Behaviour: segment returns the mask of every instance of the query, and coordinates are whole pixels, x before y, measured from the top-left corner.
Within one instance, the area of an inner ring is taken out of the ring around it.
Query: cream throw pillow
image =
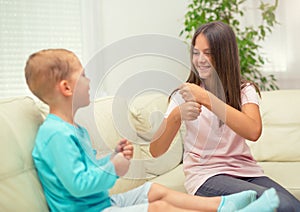
[[[128,123],[134,131],[135,135],[133,135],[134,155],[129,171],[125,178],[138,179],[136,180],[145,179],[150,179],[167,172],[174,168],[181,163],[183,151],[181,132],[177,134],[169,149],[165,154],[158,158],[153,158],[149,152],[149,144],[154,132],[156,131],[160,124],[168,105],[168,96],[158,93],[145,93],[138,96],[128,103],[129,110],[125,116],[129,118]],[[116,125],[119,120],[118,117],[113,118],[112,109],[115,99],[112,95],[111,97],[104,97],[96,100],[94,106],[94,112],[95,118],[100,135],[107,145],[112,149],[116,144],[118,140],[122,138]]]
[[[168,106],[168,96],[161,93],[153,92],[152,93],[148,92],[149,93],[143,93],[138,96],[131,102],[129,107],[132,115],[132,122],[136,129],[137,135],[146,143],[140,146],[141,153],[143,159],[145,159],[144,165],[147,173],[155,175],[160,175],[166,173],[180,164],[182,160],[183,150],[181,133],[179,131],[173,141],[168,151],[163,155],[161,157],[155,158],[152,157],[149,151],[149,147],[150,143],[152,137],[159,127],[163,119]]]

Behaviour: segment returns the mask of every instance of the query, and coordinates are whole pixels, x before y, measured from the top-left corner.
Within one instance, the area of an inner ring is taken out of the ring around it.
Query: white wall
[[[187,3],[186,1],[162,0],[103,0],[101,3],[101,20],[98,26],[93,27],[101,27],[101,35],[100,39],[102,48],[110,48],[110,46],[134,36],[141,36],[147,34],[153,34],[172,37],[178,39],[178,42],[184,43],[179,36],[179,34],[183,27],[184,16]],[[146,55],[140,54],[136,56],[128,58],[122,58],[122,60],[115,64],[113,68],[109,70],[105,70],[106,75],[102,77],[99,87],[99,95],[114,95],[117,91],[122,83],[123,83],[136,73],[141,73],[147,70],[157,70],[171,73],[184,82],[189,74],[188,64],[182,64],[175,60],[172,60],[159,54],[151,55]],[[94,58],[104,49],[100,49],[93,57],[89,57],[91,64],[91,60],[99,60]],[[186,52],[182,51],[181,54],[188,56],[188,45],[186,43]],[[129,51],[129,49],[119,49],[120,52]],[[142,43],[140,49],[144,48]],[[145,49],[145,54],[147,53]]]
[[[183,39],[179,34],[183,27],[184,17],[187,7],[188,1],[174,0],[103,0],[101,3],[101,20],[98,26],[93,27],[100,27],[101,35],[97,44],[102,47],[108,47],[114,43],[132,36],[136,36],[144,34],[161,34]],[[263,45],[265,46],[262,53],[266,55],[270,62],[266,67],[266,74],[274,74],[277,79],[279,87],[282,89],[300,88],[300,71],[298,67],[300,67],[300,57],[297,50],[300,49],[300,42],[297,41],[300,36],[300,22],[298,9],[300,6],[300,1],[296,0],[289,0],[287,1],[279,1],[279,7],[276,12],[279,23],[274,29],[273,34],[269,35]],[[118,64],[109,72],[104,81],[100,86],[105,95],[114,93],[117,89],[119,84],[126,80],[126,76],[151,68],[157,69],[161,68],[167,71],[173,70],[174,74],[183,80],[185,80],[189,70],[184,66],[160,58],[148,57],[143,60],[140,58],[130,58]],[[252,1],[248,6],[248,10],[254,9],[254,4]],[[246,21],[250,23],[254,20],[249,16]],[[271,3],[275,2],[271,0],[264,0]]]
[[[178,35],[183,28],[184,17],[189,0],[81,0],[81,17],[76,16],[76,20],[82,21],[82,43],[75,41],[74,45],[83,47],[81,54],[84,65],[89,63],[99,51],[123,40],[134,36],[138,36],[146,34],[153,34],[170,36],[179,40],[184,39]],[[279,1],[279,7],[276,14],[281,25],[277,25],[273,34],[269,36],[265,44],[267,55],[274,65],[269,68],[270,73],[274,74],[278,80],[278,83],[281,89],[290,88],[299,88],[300,74],[299,75],[300,60],[298,51],[300,47],[298,40],[300,36],[300,22],[298,8],[300,8],[300,0],[287,0],[283,1]],[[144,59],[140,54],[139,57],[125,58],[117,63],[109,72],[100,86],[106,95],[112,94],[118,89],[117,85],[123,82],[129,75],[151,69],[160,70],[171,72],[179,78],[185,80],[189,71],[185,64],[181,64],[175,61],[157,55],[153,56],[145,55]],[[1,69],[2,82],[6,80],[7,74],[10,74],[7,67],[2,66]],[[10,43],[2,38],[0,42],[1,48],[4,45],[15,45],[16,42],[12,40]],[[39,43],[37,38],[35,44],[46,48],[50,47],[47,42]],[[47,32],[43,39],[47,41],[54,38]],[[14,57],[16,63],[24,64],[25,60]],[[22,14],[19,14],[16,23],[23,23]],[[12,22],[1,19],[2,26],[8,25]],[[5,50],[0,56],[2,61],[6,61]],[[69,48],[65,43],[60,43],[60,48]],[[3,7],[2,10],[6,13],[10,13],[8,9]],[[55,13],[52,8],[48,8],[49,13]],[[247,21],[250,23],[255,21],[249,17]],[[38,5],[34,5],[33,9],[39,10]],[[62,32],[57,30],[57,34],[65,34]],[[21,5],[29,6],[28,2]],[[254,0],[249,1],[251,10],[251,4]],[[21,37],[16,37],[20,40],[24,39]],[[0,34],[5,34],[5,29]],[[275,0],[263,0],[272,2]],[[126,51],[126,49],[120,49],[120,51]],[[182,56],[187,53],[181,52]],[[22,73],[23,69],[19,68]],[[8,0],[4,2],[12,2]],[[14,14],[7,14],[13,16]]]
[[[120,39],[135,35],[149,33],[157,33],[170,35],[178,37],[179,33],[183,26],[184,16],[186,9],[187,1],[177,0],[102,0],[103,24],[102,28],[103,34],[103,38],[102,36],[104,46]]]

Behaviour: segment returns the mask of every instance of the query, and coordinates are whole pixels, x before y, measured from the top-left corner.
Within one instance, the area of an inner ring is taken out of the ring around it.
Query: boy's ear
[[[72,89],[70,85],[67,80],[62,80],[59,84],[59,89],[61,93],[65,96],[71,96],[73,92],[72,93]]]

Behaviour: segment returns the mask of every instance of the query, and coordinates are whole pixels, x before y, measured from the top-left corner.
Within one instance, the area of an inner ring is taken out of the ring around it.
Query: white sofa
[[[28,97],[20,97],[0,100],[0,146],[0,159],[1,163],[0,170],[0,211],[48,211],[47,205],[30,155],[34,144],[34,137],[39,126],[47,113],[47,106]],[[300,200],[300,183],[299,179],[300,167],[300,112],[297,107],[300,103],[300,90],[278,90],[280,91],[262,92],[261,110],[264,128],[261,138],[255,143],[248,142],[255,157],[264,169],[266,174],[281,184],[294,194]],[[110,192],[116,193],[128,190],[149,181],[157,182],[179,191],[186,192],[183,186],[184,176],[182,169],[182,137],[184,133],[184,127],[180,130],[168,152],[158,159],[152,159],[148,151],[149,140],[153,131],[158,125],[157,120],[161,118],[161,114],[167,109],[167,97],[161,94],[148,94],[137,96],[129,105],[128,119],[137,139],[135,146],[134,158],[129,171],[127,175],[119,180]],[[115,127],[116,121],[113,117],[112,103],[115,97],[105,97],[97,100],[94,105],[94,115],[98,130],[108,146],[112,148],[120,138],[119,129]],[[80,120],[84,126],[84,120]],[[87,125],[88,130],[91,125]]]

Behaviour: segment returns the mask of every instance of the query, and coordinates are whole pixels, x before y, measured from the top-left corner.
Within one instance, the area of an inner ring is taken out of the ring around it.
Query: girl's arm
[[[181,87],[180,92],[183,98],[187,101],[193,99],[200,104],[201,104],[210,110],[218,116],[218,118],[228,125],[231,129],[241,136],[248,140],[252,141],[256,141],[260,137],[262,129],[262,123],[258,105],[251,103],[247,103],[243,105],[240,111],[225,103],[218,98],[210,92],[194,84],[186,83]]]
[[[155,133],[150,145],[150,152],[153,157],[158,157],[165,153],[168,149],[170,145],[178,131],[181,125],[181,118],[179,106],[178,106],[173,109],[173,110],[169,115],[168,117],[164,119],[157,132]]]
[[[192,102],[186,102],[174,108],[167,118],[164,119],[161,125],[158,130],[155,134],[150,145],[150,152],[153,157],[158,157],[165,153],[168,149],[177,133],[181,125],[181,121],[186,121],[195,120],[199,115],[201,111],[201,106],[199,103],[190,101]]]
[[[247,103],[243,105],[240,111],[225,103],[211,93],[207,91],[207,98],[205,106],[214,113],[235,132],[244,138],[251,141],[257,141],[261,134],[262,130],[262,123],[260,114],[259,110],[259,106],[253,103]]]

